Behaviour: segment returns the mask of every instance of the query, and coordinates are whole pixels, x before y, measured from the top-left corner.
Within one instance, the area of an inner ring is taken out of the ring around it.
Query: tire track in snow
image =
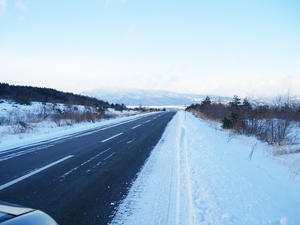
[[[188,134],[183,114],[177,113],[168,126],[159,144],[157,145],[133,184],[129,193],[117,210],[116,214],[110,225],[130,224],[135,225],[145,224],[154,225],[194,225],[198,224],[196,211],[193,199],[191,175],[190,171],[188,143],[187,142]]]
[[[169,202],[168,211],[167,224],[171,225],[178,224],[190,224],[188,225],[196,224],[195,217],[195,212],[193,203],[191,182],[189,166],[188,153],[187,144],[186,127],[184,126],[184,122],[180,116],[176,130],[176,141],[173,153],[172,170]]]
[[[180,144],[181,154],[180,158],[182,162],[180,163],[181,167],[181,192],[179,192],[184,194],[183,199],[181,200],[185,202],[181,211],[181,218],[183,218],[183,221],[179,224],[195,224],[197,223],[196,218],[196,216],[194,208],[192,193],[192,187],[191,182],[190,169],[188,155],[186,131],[186,127],[182,124],[181,125],[181,133]]]
[[[170,225],[174,225],[179,224],[180,218],[180,142],[180,138],[176,138],[176,144],[174,147],[172,163],[171,180],[170,188],[169,201],[168,209],[167,224]],[[176,130],[176,134],[178,135],[178,127]]]

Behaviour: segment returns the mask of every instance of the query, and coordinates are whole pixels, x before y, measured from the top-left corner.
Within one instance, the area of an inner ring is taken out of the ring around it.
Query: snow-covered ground
[[[101,127],[122,123],[126,123],[126,121],[134,120],[139,118],[145,116],[145,114],[141,114],[128,117],[122,117],[114,119],[104,120],[100,122],[94,122],[96,123],[89,122],[81,123],[70,126],[57,127],[57,126],[53,127],[52,125],[47,124],[45,125],[39,124],[40,127],[33,133],[17,134],[13,134],[7,135],[0,137],[0,152],[5,150],[22,146],[26,145],[30,145],[38,142],[45,141],[51,139],[57,138],[61,138],[62,136],[71,135],[75,133],[84,131]],[[157,112],[152,112],[155,113]],[[49,122],[44,122],[47,123]]]
[[[290,164],[299,162],[300,158],[298,154],[273,156],[270,147],[263,143],[258,142],[255,138],[240,136],[229,138],[228,133],[211,127],[205,122],[188,113],[180,111],[169,124],[161,140],[151,154],[132,186],[128,195],[119,207],[111,224],[128,224],[133,225],[150,224],[181,224],[185,225],[192,224],[262,224],[283,225],[300,224],[300,178],[288,169]],[[252,148],[254,150],[250,159]]]
[[[131,110],[117,111],[115,109],[109,108],[106,112],[107,115],[115,115],[113,119],[103,119],[99,122],[89,122],[75,123],[70,126],[65,125],[59,126],[49,118],[41,120],[36,118],[45,113],[50,115],[58,109],[62,111],[69,107],[63,104],[57,104],[47,103],[46,105],[33,101],[31,105],[22,105],[13,103],[12,101],[1,100],[0,109],[0,151],[12,148],[30,144],[54,138],[58,138],[65,135],[70,135],[74,133],[86,130],[109,125],[116,123],[119,123],[134,119],[145,115],[133,115],[139,112]],[[24,132],[20,132],[20,126],[17,121],[24,121],[29,125],[30,129],[28,129]],[[77,107],[79,112],[85,110],[85,106],[75,105],[70,107]]]
[[[300,172],[300,154],[274,155],[273,148],[252,138],[241,136],[230,137],[229,132],[211,127],[208,123],[195,117],[191,114],[180,111],[174,117],[167,127],[161,140],[156,147],[133,183],[128,195],[119,207],[112,224],[200,224],[258,224],[287,225],[300,224],[300,177],[295,175]],[[0,126],[0,151],[14,147],[25,145],[53,138],[57,138],[81,131],[128,121],[145,115],[125,117],[119,114],[119,118],[94,123],[90,122],[57,127],[53,122],[47,121],[37,123],[29,133],[8,134],[7,129],[12,129],[11,126]],[[5,102],[0,105],[0,117],[4,117],[13,109],[12,117],[40,113],[42,105],[34,104],[30,106],[10,105]],[[117,113],[110,109],[110,113]],[[249,157],[254,149],[251,159]]]

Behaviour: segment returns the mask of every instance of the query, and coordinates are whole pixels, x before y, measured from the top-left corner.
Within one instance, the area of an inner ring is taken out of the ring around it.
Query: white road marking
[[[131,128],[132,129],[134,129],[142,125],[140,124],[136,126]]]
[[[47,144],[49,145],[44,145],[32,148],[29,149],[16,152],[14,152],[12,151],[16,151],[14,150],[11,151],[14,153],[11,153],[7,155],[0,157],[0,161],[4,161],[15,157],[30,153],[36,151],[37,151],[48,148],[53,146],[55,144]],[[1,153],[3,154],[8,152],[10,151],[5,151],[7,152]]]
[[[127,144],[128,144],[134,141],[135,139],[134,137],[132,140],[127,142]]]
[[[152,120],[149,120],[144,123],[147,123],[151,121]]]
[[[87,133],[77,132],[59,137],[55,137],[51,139],[42,141],[42,145],[41,147],[40,145],[41,143],[33,143],[28,145],[22,146],[17,147],[13,149],[9,149],[1,151],[0,150],[0,155],[9,153],[10,152],[17,152],[15,153],[9,154],[5,156],[0,157],[0,161],[2,161],[10,159],[25,154],[30,153],[34,151],[53,146],[55,144],[66,141],[67,140],[91,134],[114,127],[124,124],[132,122],[148,116],[150,115],[146,115],[144,116],[140,116],[140,117],[121,122],[115,124],[100,126],[97,128],[85,130],[88,131]],[[19,152],[22,149],[27,148],[29,147],[33,147],[34,148]],[[38,147],[34,147],[35,146],[39,146]],[[151,120],[147,121],[148,122]]]
[[[106,149],[107,150],[101,152],[94,156],[77,166],[67,172],[61,176],[60,177],[60,181],[63,181],[66,177],[67,176],[76,170],[85,165],[96,159],[101,155],[110,150],[112,148],[110,148]],[[100,165],[102,163],[100,162],[96,164],[97,165],[93,167],[93,169],[97,167],[96,166]]]
[[[115,152],[114,152],[107,157],[103,159],[105,161],[115,154]]]
[[[36,174],[53,166],[70,158],[74,156],[72,155],[70,155],[66,157],[59,160],[48,165],[34,171],[21,177],[9,182],[5,184],[0,186],[0,190],[4,190],[3,189],[8,187],[27,178]]]
[[[124,133],[122,132],[118,134],[104,140],[101,142],[105,142],[118,136]]]

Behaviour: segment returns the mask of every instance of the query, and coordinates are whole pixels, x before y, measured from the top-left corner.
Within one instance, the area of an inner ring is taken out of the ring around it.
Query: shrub
[[[220,103],[211,103],[209,96],[199,104],[193,104],[185,110],[197,112],[206,116],[200,116],[203,118],[211,120],[219,120],[222,124],[222,129],[233,129],[237,132],[251,136],[255,136],[260,140],[264,141],[271,145],[280,145],[293,143],[296,139],[297,133],[292,133],[291,123],[296,123],[300,126],[299,119],[300,121],[300,104],[288,94],[284,96],[277,96],[273,104],[269,105],[255,104],[251,103],[248,98],[244,98],[243,104],[237,95],[234,96],[232,101],[228,104]]]
[[[222,122],[223,122],[222,128],[225,129],[230,129],[234,126],[233,125],[230,119],[228,119],[225,117]]]

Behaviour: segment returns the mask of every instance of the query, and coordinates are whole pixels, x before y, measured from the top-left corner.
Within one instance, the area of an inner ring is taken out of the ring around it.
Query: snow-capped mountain
[[[85,95],[107,101],[110,103],[119,103],[119,104],[123,103],[127,106],[140,106],[138,105],[147,106],[171,106],[171,105],[175,106],[184,105],[184,104],[189,105],[193,103],[198,103],[202,101],[206,96],[206,95],[187,94],[177,93],[167,91],[157,90],[128,89],[122,88],[102,88],[100,89],[96,89],[88,91],[81,92],[80,94]],[[224,97],[214,96],[210,96],[210,98],[215,99],[225,98]]]

